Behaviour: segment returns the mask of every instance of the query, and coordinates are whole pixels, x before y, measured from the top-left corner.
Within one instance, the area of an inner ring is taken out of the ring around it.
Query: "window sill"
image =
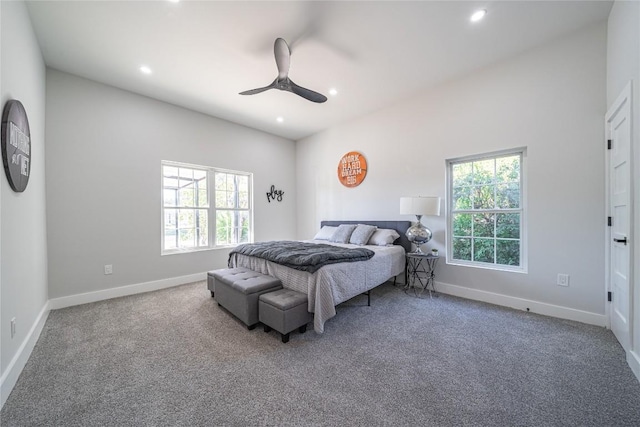
[[[528,274],[527,268],[522,266],[518,267],[500,266],[501,265],[479,263],[477,262],[467,262],[456,260],[449,261],[447,258],[446,264],[454,266],[467,267],[478,268],[488,270],[500,271],[509,273],[513,273]]]
[[[194,253],[209,251],[222,250],[228,250],[236,247],[237,245],[223,245],[219,246],[211,247],[204,248],[175,250],[171,250],[161,251],[161,256],[178,255]]]

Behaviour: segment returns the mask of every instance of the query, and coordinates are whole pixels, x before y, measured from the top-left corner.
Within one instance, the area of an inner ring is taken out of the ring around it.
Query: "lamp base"
[[[406,232],[406,236],[410,242],[416,245],[416,250],[410,253],[426,255],[421,249],[420,246],[426,243],[431,240],[432,236],[432,232],[426,227],[421,223],[421,215],[416,215],[417,219],[417,223],[409,228]]]

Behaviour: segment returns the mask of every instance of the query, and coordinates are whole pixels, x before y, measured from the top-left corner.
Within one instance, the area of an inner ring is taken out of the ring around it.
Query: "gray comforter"
[[[239,245],[230,252],[230,258],[235,253],[261,258],[295,269],[314,273],[324,265],[347,262],[366,261],[374,256],[374,252],[365,248],[345,248],[324,244],[309,243],[296,241],[270,241],[266,242]]]

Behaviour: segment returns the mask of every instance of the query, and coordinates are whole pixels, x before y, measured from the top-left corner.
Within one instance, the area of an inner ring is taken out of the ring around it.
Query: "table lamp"
[[[409,241],[416,245],[416,250],[411,253],[420,254],[424,254],[419,247],[432,239],[432,234],[431,230],[424,226],[421,222],[422,215],[436,216],[440,215],[440,197],[401,197],[400,202],[400,214],[405,215],[416,215],[417,223],[413,225],[407,230],[406,235]]]

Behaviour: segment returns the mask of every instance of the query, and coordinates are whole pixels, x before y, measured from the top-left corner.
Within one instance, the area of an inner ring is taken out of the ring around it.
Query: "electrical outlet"
[[[557,279],[557,285],[559,286],[563,286],[568,287],[569,285],[569,274],[558,274]]]
[[[113,270],[113,269],[112,265],[104,265],[104,273],[105,275],[109,275],[112,274]]]
[[[15,335],[16,331],[16,317],[12,318],[10,322],[11,328],[11,337],[12,339]]]

